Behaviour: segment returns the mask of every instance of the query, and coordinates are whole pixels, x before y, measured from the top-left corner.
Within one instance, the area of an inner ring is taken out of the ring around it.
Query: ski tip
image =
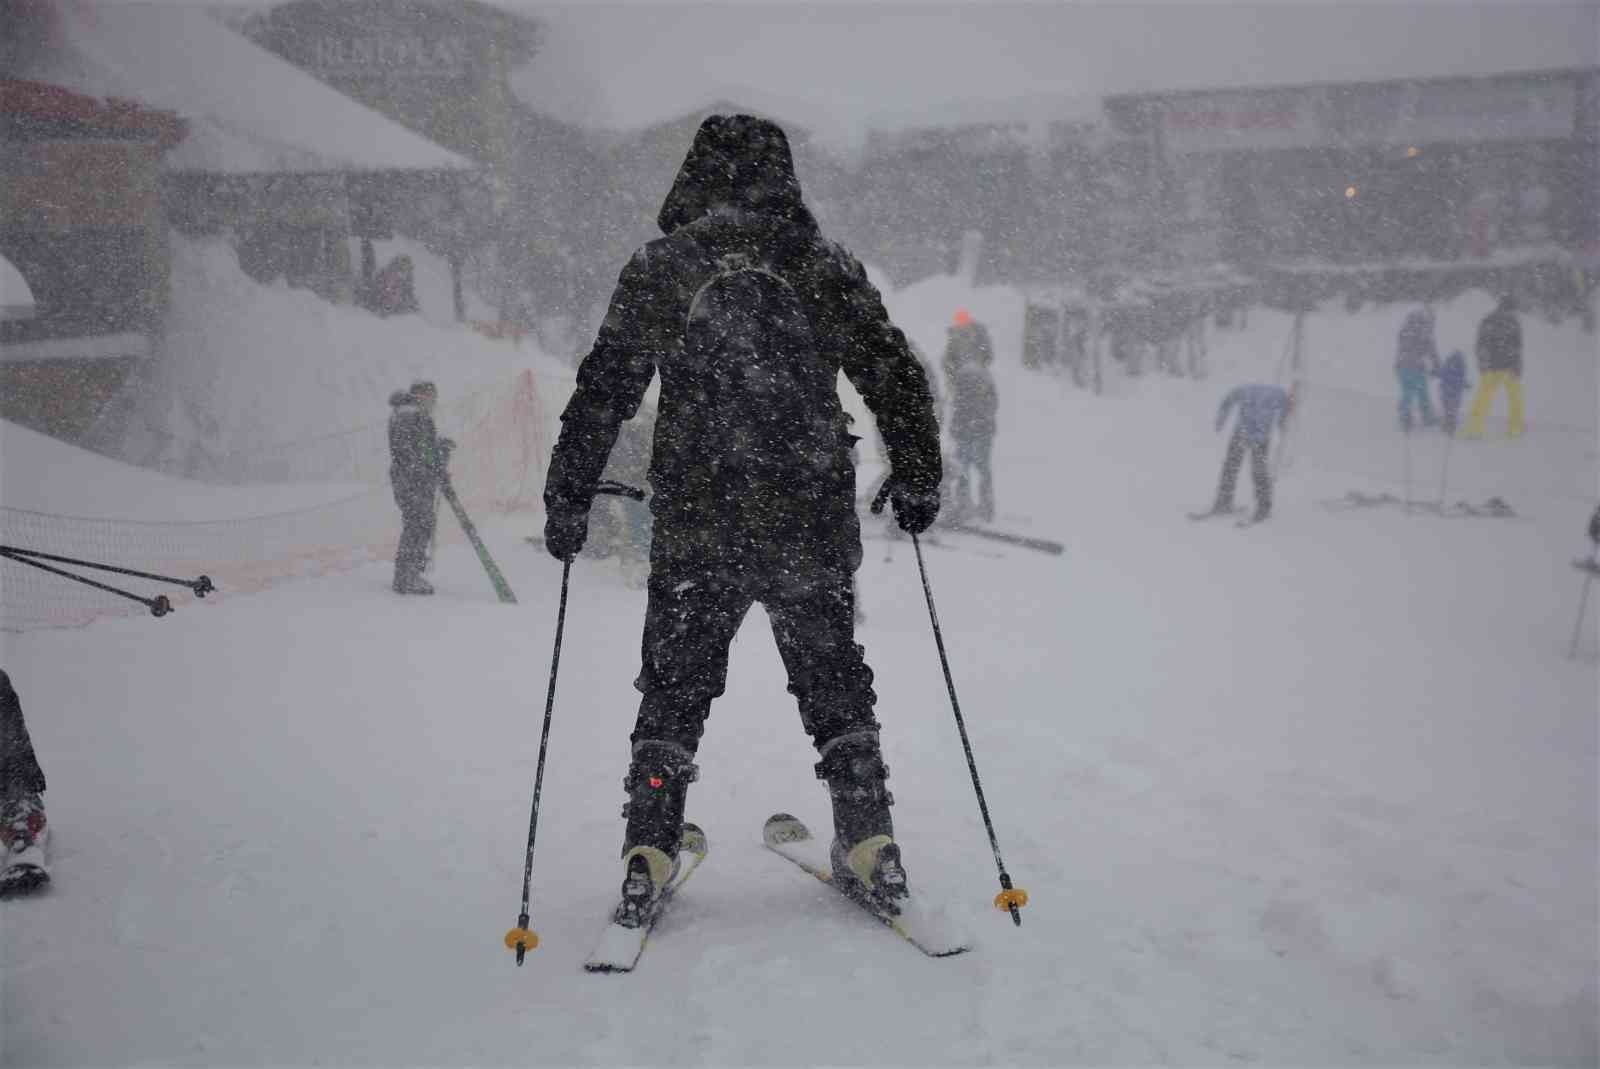
[[[765,822],[763,833],[764,842],[769,846],[787,843],[803,842],[813,838],[807,826],[795,816],[785,813],[775,813]]]
[[[683,823],[679,851],[698,855],[703,858],[708,853],[708,840],[704,832],[698,825],[687,821]]]

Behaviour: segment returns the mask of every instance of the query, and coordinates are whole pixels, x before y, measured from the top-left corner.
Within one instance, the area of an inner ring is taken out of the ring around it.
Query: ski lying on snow
[[[588,972],[630,972],[635,967],[647,944],[652,930],[666,911],[677,892],[687,883],[706,856],[708,845],[703,831],[696,824],[685,822],[679,848],[677,873],[662,892],[649,916],[641,926],[629,927],[609,919],[584,967]]]
[[[873,903],[846,892],[834,881],[828,848],[812,836],[805,824],[791,815],[780,813],[768,818],[763,830],[763,839],[767,848],[785,858],[823,883],[838,890],[843,897],[858,906],[925,954],[934,957],[944,957],[963,953],[971,948],[971,938],[945,910],[931,907],[915,893],[901,903],[897,913],[890,913],[876,907]]]

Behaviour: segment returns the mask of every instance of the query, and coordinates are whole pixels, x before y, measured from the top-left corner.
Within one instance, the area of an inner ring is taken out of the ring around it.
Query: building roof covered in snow
[[[342,94],[224,26],[203,9],[169,4],[56,0],[28,31],[31,40],[6,57],[12,75],[40,80],[97,97],[126,99],[175,112],[188,121],[188,136],[165,159],[166,170],[240,174],[472,169],[470,162]]]

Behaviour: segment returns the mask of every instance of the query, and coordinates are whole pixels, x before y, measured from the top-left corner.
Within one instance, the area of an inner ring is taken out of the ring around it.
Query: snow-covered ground
[[[1307,322],[1308,394],[1271,523],[1248,530],[1184,519],[1210,501],[1223,442],[1211,422],[1225,388],[1279,371],[1289,320],[1257,309],[1243,331],[1214,333],[1209,380],[1114,379],[1104,398],[1019,368],[1021,300],[1014,292],[934,279],[887,297],[899,323],[932,355],[957,303],[992,325],[999,348],[998,527],[1066,542],[1059,558],[947,533],[924,547],[954,675],[1008,869],[1032,897],[1019,930],[989,905],[998,881],[948,704],[910,544],[870,540],[859,580],[900,837],[917,892],[949,900],[979,934],[973,954],[928,960],[759,847],[761,821],[779,809],[825,824],[826,802],[760,611],[737,638],[727,693],[714,708],[688,813],[709,832],[711,855],[631,976],[589,976],[579,967],[618,886],[621,793],[643,600],[607,561],[575,565],[534,868],[532,925],[543,941],[519,971],[500,939],[515,920],[561,568],[526,542],[537,515],[484,516],[479,524],[521,603],[500,605],[470,549],[442,547],[432,599],[396,599],[384,563],[186,605],[171,617],[4,635],[4,653],[49,778],[55,884],[43,898],[0,903],[0,1063],[8,1065],[617,1065],[1594,1064],[1596,1044],[1597,654],[1592,617],[1577,660],[1566,656],[1582,582],[1572,567],[1596,491],[1594,337],[1528,319],[1529,435],[1454,446],[1450,486],[1509,499],[1518,519],[1467,519],[1321,506],[1352,488],[1397,491],[1404,479],[1389,360],[1402,308],[1317,314]],[[51,496],[50,509],[81,516],[124,469],[35,442],[73,470],[82,505]],[[1464,347],[1489,300],[1472,295],[1441,310],[1441,344]],[[1443,440],[1416,437],[1413,478],[1436,487]],[[387,378],[360,401],[381,414]]]

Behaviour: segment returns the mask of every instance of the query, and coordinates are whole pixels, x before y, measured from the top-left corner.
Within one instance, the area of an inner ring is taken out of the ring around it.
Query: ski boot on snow
[[[843,892],[891,915],[899,911],[899,904],[910,895],[909,885],[898,845],[893,840],[893,828],[889,808],[894,800],[885,786],[889,768],[883,763],[876,732],[866,731],[837,737],[820,747],[821,760],[815,767],[816,775],[827,782],[834,817],[835,835],[829,857],[837,886]]]
[[[435,593],[434,587],[419,575],[414,576],[398,577],[394,580],[393,588],[396,593],[406,595],[431,595]]]
[[[641,740],[635,744],[629,771],[622,784],[629,797],[622,810],[627,823],[623,856],[625,872],[620,901],[612,919],[625,927],[641,927],[649,922],[665,890],[672,885],[677,875],[688,785],[698,777],[691,750],[664,740]]]
[[[650,847],[633,847],[626,856],[625,875],[618,904],[613,913],[613,923],[629,928],[638,928],[650,923],[666,888],[672,885],[678,874],[678,860]]]
[[[49,833],[42,799],[38,793],[27,793],[0,800],[0,898],[28,893],[50,882],[45,854]]]
[[[843,893],[864,900],[878,910],[892,914],[898,913],[900,904],[909,897],[909,885],[901,860],[899,847],[889,836],[873,836],[848,849],[842,840],[835,838],[830,851],[830,859],[835,882]]]

